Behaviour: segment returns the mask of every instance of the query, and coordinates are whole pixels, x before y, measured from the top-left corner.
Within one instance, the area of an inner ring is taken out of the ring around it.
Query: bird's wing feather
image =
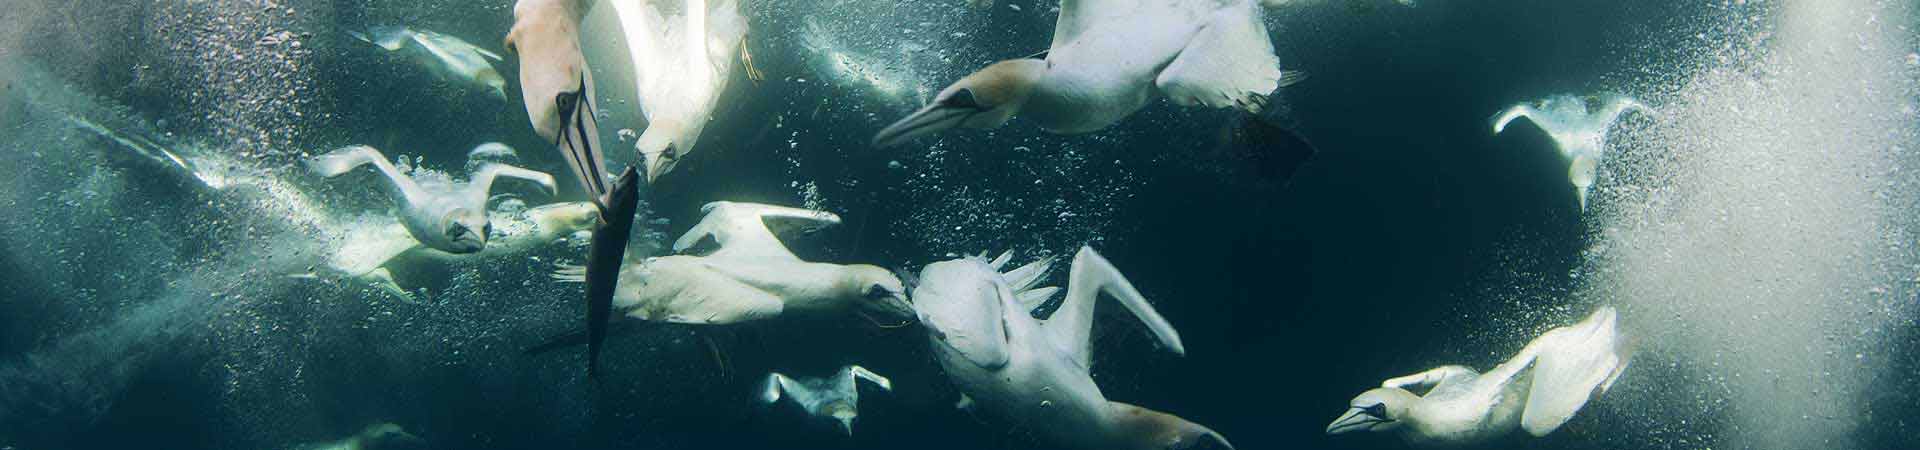
[[[469,203],[476,205],[484,205],[489,197],[493,183],[500,177],[513,178],[531,181],[541,186],[548,195],[553,195],[557,193],[557,186],[553,177],[545,173],[499,163],[486,163],[476,171],[469,181],[468,187]]]
[[[1094,307],[1100,292],[1112,296],[1144,323],[1164,347],[1184,356],[1184,349],[1177,331],[1160,315],[1116,268],[1089,247],[1082,247],[1076,255],[1071,267],[1066,297],[1058,309],[1042,324],[1057,345],[1084,368],[1090,367],[1090,336]]]
[[[1566,422],[1593,396],[1604,392],[1628,362],[1619,350],[1620,337],[1616,329],[1616,314],[1611,307],[1603,307],[1581,323],[1552,330],[1535,341],[1540,344],[1522,418],[1522,427],[1533,436],[1544,436]]]
[[[1183,106],[1234,107],[1257,113],[1266,106],[1267,96],[1278,88],[1283,75],[1258,6],[1251,2],[1219,8],[1212,13],[1207,22],[1157,78],[1156,87],[1173,102]]]
[[[708,240],[720,246],[712,255],[718,257],[732,257],[741,256],[771,258],[788,261],[799,261],[780,240],[775,230],[787,233],[839,224],[839,216],[826,212],[763,204],[724,202],[712,202],[702,208],[705,214],[701,221],[676,240],[673,247],[675,252],[685,252]]]

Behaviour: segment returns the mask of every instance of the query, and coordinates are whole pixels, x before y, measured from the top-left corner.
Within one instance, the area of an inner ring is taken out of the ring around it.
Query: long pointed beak
[[[1358,408],[1350,408],[1342,415],[1326,427],[1326,434],[1331,435],[1341,434],[1366,429],[1372,424],[1379,421],[1371,416],[1364,414],[1363,410]]]
[[[644,161],[646,182],[650,185],[659,177],[672,169],[674,157],[676,149],[670,145],[660,153],[641,152]]]
[[[873,145],[877,147],[888,147],[900,144],[912,139],[957,127],[979,111],[973,108],[950,106],[933,103],[883,129],[873,138]]]

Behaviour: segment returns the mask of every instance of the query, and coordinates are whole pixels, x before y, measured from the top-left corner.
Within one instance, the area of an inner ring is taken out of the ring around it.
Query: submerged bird
[[[604,338],[614,292],[637,210],[639,174],[629,166],[616,179],[608,179],[593,106],[595,89],[579,41],[579,24],[594,0],[519,0],[514,7],[514,23],[505,41],[506,48],[520,59],[523,98],[530,121],[537,134],[553,142],[577,180],[599,209],[599,225],[594,232],[583,276],[586,287],[589,359],[588,376],[595,377],[597,356]]]
[[[354,38],[373,44],[390,52],[403,52],[416,63],[431,69],[440,76],[487,88],[490,93],[505,100],[505,79],[487,60],[500,61],[501,56],[460,39],[431,31],[417,30],[394,26],[377,26],[368,29],[366,33],[348,31]]]
[[[484,248],[491,230],[485,207],[495,177],[517,178],[539,183],[550,195],[556,191],[554,180],[547,174],[502,164],[486,164],[472,174],[468,183],[439,182],[424,184],[395,167],[376,149],[366,146],[350,146],[310,159],[307,164],[312,171],[324,177],[336,177],[362,165],[373,165],[386,180],[389,194],[398,205],[395,211],[401,223],[414,238],[428,247],[451,253],[474,253]]]
[[[1552,138],[1561,154],[1569,162],[1568,177],[1575,190],[1582,211],[1586,208],[1589,191],[1596,178],[1596,172],[1604,154],[1606,132],[1624,112],[1637,111],[1650,114],[1652,110],[1631,97],[1613,94],[1599,96],[1597,107],[1590,107],[1589,99],[1571,95],[1559,95],[1540,100],[1532,104],[1518,104],[1501,111],[1492,118],[1493,134],[1502,133],[1509,123],[1518,118],[1527,118]]]
[[[1135,112],[1156,96],[1163,96],[1182,106],[1233,107],[1256,113],[1266,106],[1268,93],[1305,79],[1304,72],[1282,72],[1261,16],[1264,7],[1254,0],[1066,0],[1061,4],[1052,42],[1044,59],[1017,59],[998,62],[966,77],[940,92],[930,104],[879,132],[873,140],[876,146],[892,146],[917,137],[957,127],[996,128],[1017,114],[1035,121],[1046,131],[1062,134],[1086,133],[1104,128]]]
[[[1630,362],[1616,325],[1615,309],[1603,307],[1578,324],[1552,329],[1527,344],[1516,356],[1483,375],[1463,366],[1451,365],[1383,381],[1382,386],[1365,392],[1351,400],[1349,409],[1326,428],[1328,434],[1368,431],[1396,433],[1415,446],[1456,446],[1482,443],[1521,428],[1534,437],[1545,436],[1569,420],[1589,399],[1607,391]],[[1414,389],[1423,389],[1425,394],[1415,394]]]
[[[1090,248],[1081,247],[1072,263],[1065,300],[1047,320],[1035,319],[1029,311],[1045,302],[1058,288],[1037,286],[1052,262],[1047,258],[1004,273],[998,271],[1010,260],[1010,252],[992,261],[975,257],[933,263],[924,268],[911,294],[921,322],[926,326],[938,361],[965,396],[961,404],[1000,415],[1062,447],[1082,449],[1165,449],[1233,448],[1224,437],[1208,428],[1165,413],[1107,400],[1091,378],[1091,329],[1096,299],[1101,292],[1113,297],[1145,323],[1161,344],[1177,354],[1185,354],[1178,334],[1110,263]]]
[[[626,38],[634,67],[639,104],[648,124],[634,145],[644,159],[646,179],[650,182],[673,169],[682,158],[691,153],[731,77],[736,49],[741,52],[748,25],[736,0],[718,0],[709,6],[708,0],[685,0],[679,23],[668,22],[657,7],[638,0],[612,1]]]
[[[772,373],[767,377],[761,398],[762,402],[770,404],[777,402],[783,395],[802,407],[807,413],[820,418],[835,420],[843,433],[850,436],[853,431],[852,425],[858,414],[858,392],[856,379],[863,379],[891,392],[891,382],[886,378],[856,365],[844,367],[833,376],[821,378],[791,378],[779,373]]]
[[[420,438],[408,433],[398,425],[390,423],[381,423],[369,426],[358,433],[338,441],[309,445],[298,447],[303,450],[378,450],[404,448],[417,448],[424,447],[426,442]]]
[[[580,231],[589,231],[596,225],[597,212],[590,202],[569,202],[534,207],[519,213],[489,212],[491,224],[497,225],[482,251],[460,255],[422,247],[399,222],[371,218],[348,224],[337,232],[338,245],[329,251],[325,264],[327,274],[366,283],[404,301],[415,302],[413,291],[403,286],[398,277],[447,265],[462,260],[520,254],[563,240]],[[316,278],[323,274],[309,273],[296,276],[303,278]]]
[[[886,319],[904,320],[913,316],[901,281],[887,269],[865,264],[845,265],[802,261],[788,250],[770,227],[785,231],[814,229],[839,223],[839,218],[831,213],[770,205],[716,201],[703,206],[704,218],[673,244],[675,252],[694,253],[651,258],[623,267],[611,306],[621,313],[637,319],[696,324],[726,324],[770,318],[789,313],[829,313],[846,311],[877,314]],[[584,281],[582,268],[563,267],[554,278],[570,282]],[[709,254],[701,251],[716,246]]]

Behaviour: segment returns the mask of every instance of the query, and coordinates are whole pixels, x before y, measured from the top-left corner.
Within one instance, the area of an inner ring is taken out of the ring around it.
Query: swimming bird
[[[998,128],[1017,114],[1035,121],[1043,130],[1060,134],[1078,134],[1102,129],[1137,111],[1153,98],[1163,96],[1180,106],[1233,107],[1256,113],[1266,106],[1269,92],[1305,79],[1304,72],[1282,72],[1261,16],[1264,7],[1256,0],[1064,0],[1045,59],[1017,59],[998,62],[968,76],[941,91],[929,105],[880,131],[874,139],[875,146],[891,146],[918,137],[957,127]]]
[[[302,446],[297,448],[305,450],[374,450],[423,447],[427,443],[420,438],[408,433],[398,425],[389,423],[371,425],[354,435],[338,441]]]
[[[651,182],[674,168],[680,160],[692,152],[731,77],[736,49],[744,53],[743,41],[749,27],[736,0],[685,0],[679,23],[668,22],[659,9],[642,1],[612,1],[624,32],[634,66],[639,104],[649,124],[634,144],[644,159],[646,179]]]
[[[404,287],[396,273],[405,274],[443,267],[465,260],[523,254],[540,247],[564,240],[579,231],[590,231],[597,223],[597,211],[591,202],[566,202],[539,206],[517,213],[489,211],[489,223],[497,225],[482,251],[463,254],[448,253],[424,247],[398,222],[386,217],[366,217],[341,224],[334,233],[337,245],[328,249],[323,272],[295,275],[301,278],[337,277],[359,281],[406,302],[416,301],[412,290]]]
[[[535,132],[554,143],[578,181],[599,209],[599,225],[594,232],[583,276],[586,287],[589,365],[587,371],[591,379],[597,372],[596,359],[606,332],[605,328],[638,205],[637,170],[628,166],[618,178],[608,179],[595,114],[593,81],[579,43],[579,25],[594,0],[519,0],[514,7],[514,23],[505,41],[506,48],[520,57],[522,97]]]
[[[362,165],[373,165],[386,180],[389,194],[398,205],[396,213],[401,223],[413,237],[426,246],[451,253],[474,253],[484,248],[491,230],[485,207],[495,177],[518,178],[538,183],[550,194],[557,192],[554,180],[550,175],[509,165],[493,163],[481,166],[466,183],[440,182],[424,184],[393,166],[379,150],[362,145],[342,148],[308,160],[308,166],[312,171],[324,177],[336,177]]]
[[[791,378],[779,373],[770,373],[763,387],[762,402],[769,404],[775,403],[784,395],[813,416],[837,421],[843,433],[850,436],[853,432],[852,425],[858,414],[858,392],[856,379],[866,380],[884,390],[891,391],[891,384],[888,379],[857,365],[845,366],[833,376],[821,378]]]
[[[1456,446],[1480,443],[1508,434],[1518,427],[1534,437],[1545,436],[1569,420],[1588,400],[1607,391],[1628,365],[1629,358],[1616,325],[1616,311],[1604,306],[1576,325],[1552,329],[1527,344],[1517,355],[1484,374],[1463,366],[1449,365],[1414,374],[1385,380],[1380,387],[1369,390],[1352,399],[1349,409],[1326,428],[1328,434],[1368,431],[1394,433],[1415,446]]]
[[[636,319],[695,324],[727,324],[771,318],[790,313],[833,313],[849,311],[864,315],[875,314],[886,320],[907,320],[913,316],[901,281],[887,269],[865,264],[837,264],[806,262],[791,253],[779,240],[775,229],[789,233],[838,224],[841,219],[833,213],[770,205],[721,201],[703,205],[704,218],[673,243],[675,255],[649,258],[623,267],[612,303],[614,310]],[[584,282],[582,268],[563,266],[554,277],[565,282]]]
[[[1058,288],[1038,286],[1053,261],[1046,258],[1004,273],[998,272],[1010,259],[1010,253],[990,261],[976,256],[926,265],[910,293],[920,321],[927,328],[936,358],[965,396],[961,403],[1004,417],[1061,447],[1083,449],[1168,449],[1233,448],[1223,436],[1205,427],[1165,413],[1106,399],[1091,377],[1091,328],[1096,297],[1103,293],[1113,297],[1144,323],[1161,344],[1178,355],[1185,352],[1178,335],[1121,273],[1090,247],[1081,247],[1072,261],[1065,299],[1048,319],[1035,319],[1029,311],[1045,302]]]
[[[1575,188],[1579,205],[1584,212],[1590,189],[1596,178],[1596,171],[1604,156],[1606,131],[1626,112],[1635,111],[1651,114],[1653,110],[1631,97],[1615,94],[1604,94],[1595,99],[1599,103],[1590,108],[1589,99],[1571,95],[1555,95],[1531,104],[1520,103],[1501,111],[1492,118],[1493,134],[1502,133],[1509,123],[1518,118],[1526,118],[1551,137],[1560,153],[1569,162],[1568,179]]]
[[[488,60],[501,61],[501,56],[460,39],[436,32],[425,30],[416,30],[395,26],[376,26],[368,29],[366,33],[348,31],[351,36],[391,52],[402,52],[418,64],[431,69],[439,76],[487,88],[492,95],[505,100],[505,80]]]

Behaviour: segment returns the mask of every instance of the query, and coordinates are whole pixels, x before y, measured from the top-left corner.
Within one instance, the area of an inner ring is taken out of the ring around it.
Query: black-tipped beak
[[[915,138],[958,127],[981,110],[975,107],[951,105],[936,102],[927,106],[883,129],[873,138],[873,145],[877,147],[888,147],[898,145]]]

